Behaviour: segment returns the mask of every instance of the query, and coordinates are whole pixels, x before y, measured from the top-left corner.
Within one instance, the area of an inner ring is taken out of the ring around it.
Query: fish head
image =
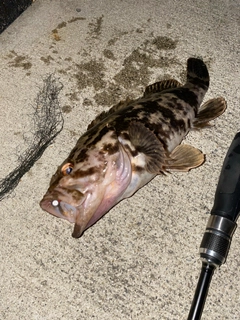
[[[122,195],[128,186],[131,180],[131,165],[129,157],[118,141],[114,150],[109,148],[103,147],[90,149],[85,152],[85,159],[79,162],[76,161],[76,156],[65,160],[61,166],[57,170],[50,181],[50,185],[47,192],[40,203],[41,208],[51,214],[75,224],[72,236],[76,238],[80,237],[84,231],[98,220],[111,208],[120,201]]]

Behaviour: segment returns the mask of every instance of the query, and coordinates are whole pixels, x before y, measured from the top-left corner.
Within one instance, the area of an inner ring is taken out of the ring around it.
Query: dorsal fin
[[[169,89],[180,87],[183,85],[176,80],[174,79],[170,79],[168,80],[163,80],[152,84],[146,87],[144,94],[144,98],[145,97],[153,93],[155,93],[163,91]]]
[[[104,111],[97,116],[89,125],[87,128],[88,131],[90,129],[99,123],[104,119],[110,115],[118,111],[119,110],[124,108],[131,104],[134,100],[131,100],[128,96],[125,101],[121,101],[117,104],[111,107],[108,111]]]
[[[140,122],[132,121],[129,126],[129,138],[132,144],[138,152],[143,153],[145,156],[146,161],[145,168],[148,172],[155,174],[164,173],[165,170],[163,169],[165,158],[165,151],[161,143],[153,132],[148,129],[145,125]]]

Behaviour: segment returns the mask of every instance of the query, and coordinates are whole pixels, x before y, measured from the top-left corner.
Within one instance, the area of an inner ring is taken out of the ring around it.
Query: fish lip
[[[71,223],[75,223],[81,208],[82,204],[78,206],[74,206],[69,204],[63,200],[59,199],[58,197],[54,198],[49,194],[46,194],[40,202],[40,207],[45,211],[59,218],[65,219]],[[56,200],[60,203],[56,206],[53,206],[52,203],[55,199]]]
[[[52,203],[53,199],[52,195],[49,193],[47,193],[40,202],[40,207],[45,211],[57,217],[61,218],[70,222],[71,223],[75,223],[74,228],[72,233],[72,237],[76,239],[80,238],[83,234],[85,230],[85,227],[80,225],[76,223],[77,217],[80,211],[81,207],[84,203],[84,202],[80,205],[76,207],[71,207],[75,209],[75,216],[72,220],[69,215],[70,214],[66,215],[64,214],[64,210],[59,209],[59,207],[67,204],[65,202],[58,199],[57,201],[59,201],[59,205],[57,207],[53,207]]]
[[[41,200],[39,204],[41,208],[45,211],[49,211],[46,209],[50,209],[52,206],[52,196],[51,198],[46,195],[45,195],[42,200]]]
[[[48,190],[41,201],[40,200],[40,205],[42,208],[42,203],[46,202],[44,201],[49,201],[48,207],[50,206],[51,208],[52,204],[52,201],[57,200],[59,203],[62,202],[67,204],[68,202],[64,200],[67,198],[68,198],[68,194],[67,189],[65,189],[61,187],[55,187],[52,191]],[[71,206],[75,208],[80,208],[80,206],[84,203],[87,195],[82,193],[83,197],[79,204],[77,203],[74,205]],[[78,191],[77,188],[76,190]]]

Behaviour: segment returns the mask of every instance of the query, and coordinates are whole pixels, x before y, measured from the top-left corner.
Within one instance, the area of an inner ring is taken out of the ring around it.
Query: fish
[[[187,79],[184,85],[173,79],[162,80],[147,86],[142,96],[135,100],[127,99],[111,107],[109,111],[104,111],[91,122],[86,131],[78,140],[75,146],[67,157],[57,169],[50,182],[49,188],[40,203],[42,209],[55,216],[75,224],[72,235],[76,239],[82,236],[85,230],[94,224],[114,206],[122,200],[129,197],[159,174],[163,176],[172,171],[181,171],[186,172],[201,165],[205,160],[205,156],[199,149],[182,142],[190,130],[198,130],[210,126],[209,122],[222,114],[226,108],[226,100],[222,97],[213,98],[203,103],[204,97],[209,87],[209,74],[206,64],[200,59],[191,57],[187,61]]]

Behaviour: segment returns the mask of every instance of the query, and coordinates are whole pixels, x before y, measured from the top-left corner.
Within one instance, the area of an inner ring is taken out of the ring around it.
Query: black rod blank
[[[215,269],[215,266],[203,262],[201,272],[200,274],[198,283],[192,303],[190,311],[187,319],[190,320],[200,320],[204,307],[212,277]]]

